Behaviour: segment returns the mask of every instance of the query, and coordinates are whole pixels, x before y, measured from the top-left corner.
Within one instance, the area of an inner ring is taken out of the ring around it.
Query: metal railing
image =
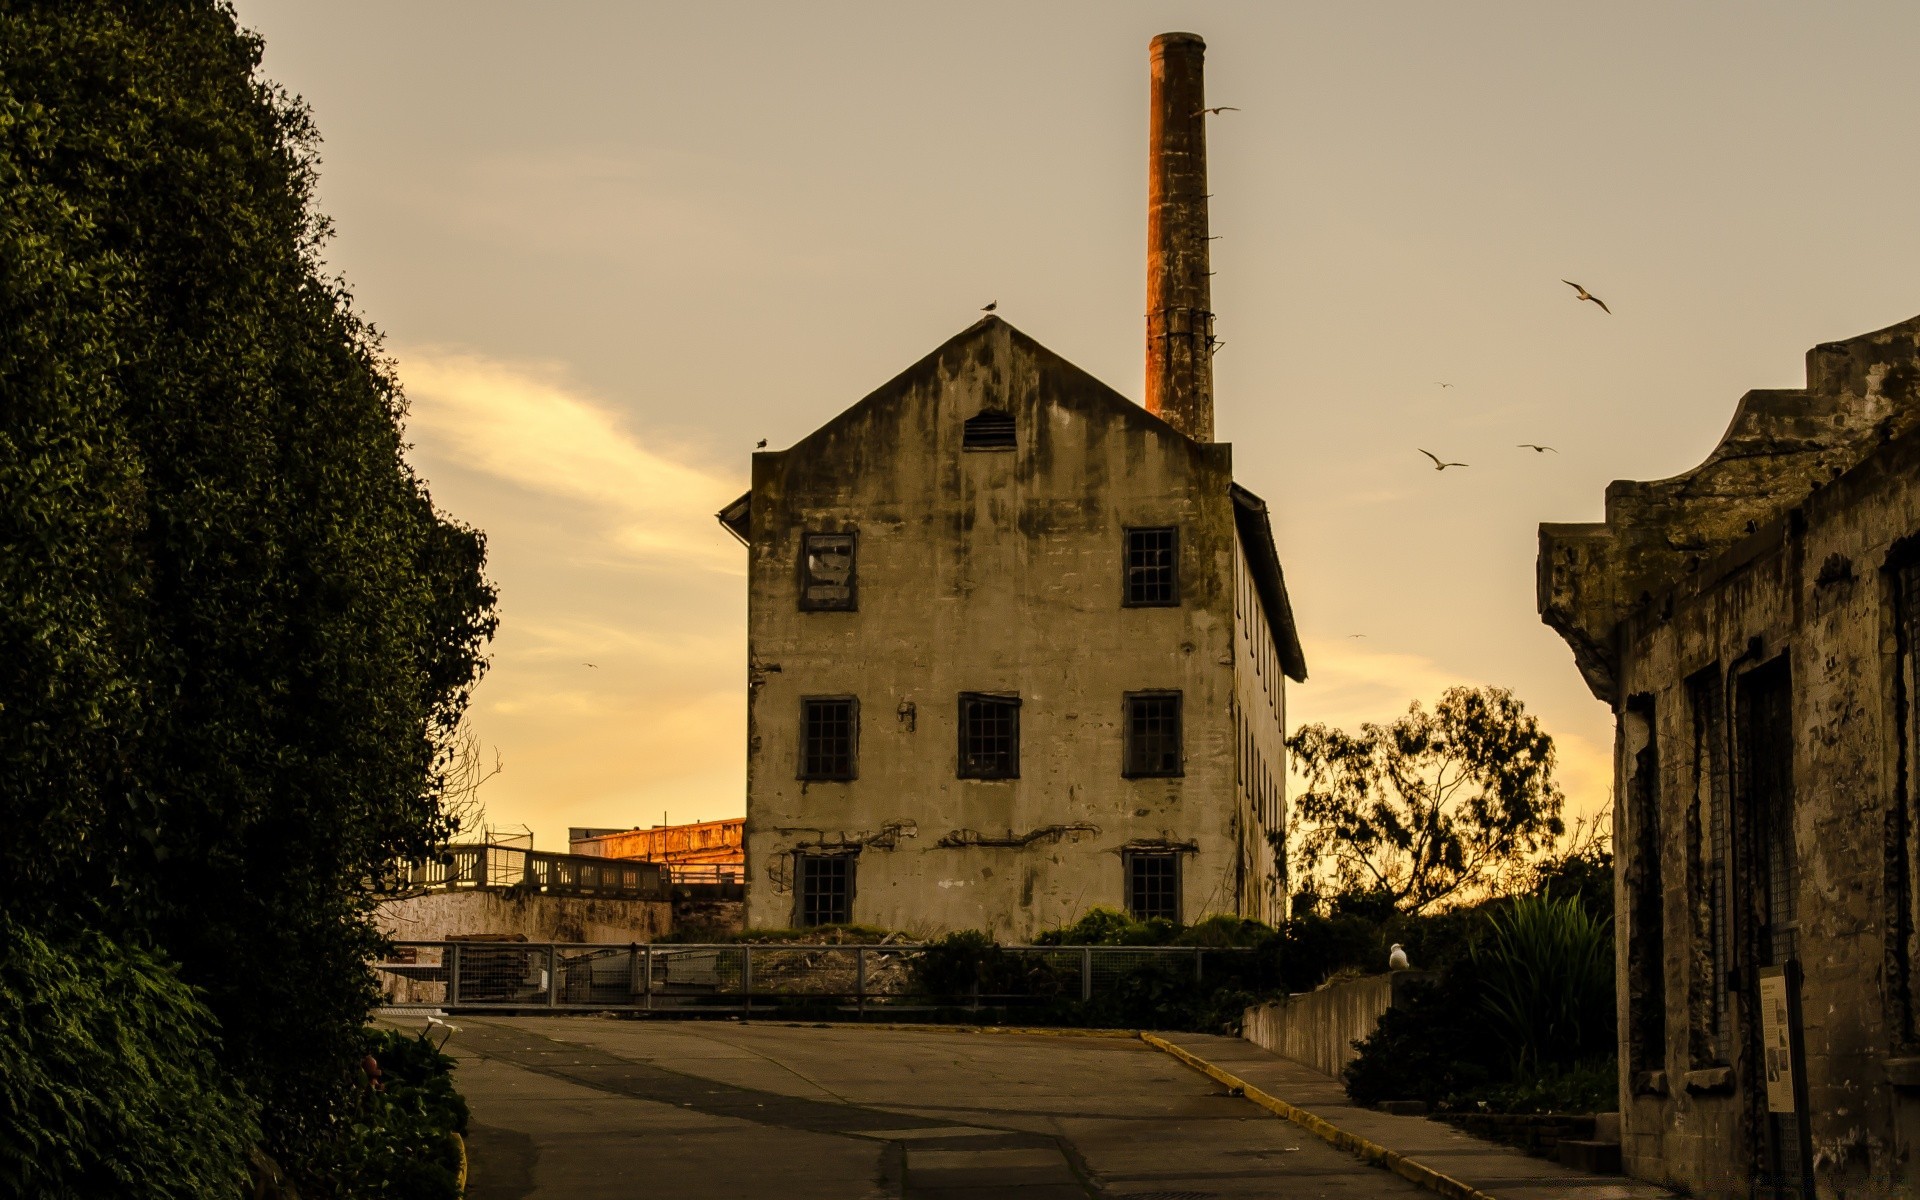
[[[745,870],[742,864],[725,864],[676,863],[664,864],[674,885],[737,885],[745,882]]]
[[[1153,967],[1172,976],[1203,982],[1233,973],[1246,952],[1179,947],[1083,946],[1021,946],[996,948],[996,969],[964,990],[940,993],[925,985],[927,948],[919,945],[671,944],[596,944],[457,941],[395,943],[391,959],[375,964],[389,1008],[431,1007],[458,1010],[625,1010],[645,1012],[724,1012],[824,1006],[856,1014],[878,1009],[1025,1007],[1095,999],[1138,970]]]
[[[519,888],[546,893],[640,899],[667,899],[669,895],[669,871],[661,864],[542,852],[495,844],[449,845],[437,858],[406,867],[406,881],[409,887],[431,889],[496,889]]]

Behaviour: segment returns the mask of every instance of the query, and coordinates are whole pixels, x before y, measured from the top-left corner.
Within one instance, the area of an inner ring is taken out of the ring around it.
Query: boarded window
[[[963,450],[984,451],[1011,450],[1016,449],[1016,435],[1014,419],[1010,413],[997,410],[986,410],[966,421],[963,428]]]
[[[1174,526],[1126,529],[1126,551],[1125,604],[1129,606],[1170,606],[1179,604],[1178,559],[1178,536]]]
[[[1123,856],[1127,910],[1137,921],[1159,918],[1178,924],[1180,920],[1180,861],[1177,853],[1157,851],[1132,851]]]
[[[806,533],[803,538],[800,608],[806,611],[841,610],[851,611],[857,608],[855,580],[856,536],[852,533]]]
[[[851,697],[803,698],[802,705],[802,748],[800,778],[820,780],[847,780],[855,778],[858,701]]]
[[[1019,777],[1019,722],[1020,702],[1017,697],[964,693],[959,700],[958,776],[964,778],[997,779]]]
[[[1183,773],[1182,750],[1182,694],[1174,691],[1133,693],[1125,698],[1126,712],[1124,774],[1133,777],[1179,776]]]
[[[798,921],[801,927],[850,923],[856,858],[852,855],[823,855],[801,854],[797,856]]]

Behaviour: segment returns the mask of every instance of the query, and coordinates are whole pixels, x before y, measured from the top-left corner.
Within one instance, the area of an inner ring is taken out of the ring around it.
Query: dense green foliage
[[[186,1200],[239,1193],[258,1132],[254,1108],[216,1064],[219,1047],[214,1020],[198,996],[157,955],[87,932],[56,944],[0,916],[0,1094],[0,1192],[10,1196],[61,1197],[135,1195]]]
[[[1292,766],[1308,784],[1295,800],[1290,849],[1296,879],[1323,884],[1336,893],[1379,894],[1405,912],[1420,913],[1439,905],[1517,890],[1516,881],[1529,874],[1529,859],[1551,846],[1564,831],[1562,794],[1553,780],[1554,751],[1551,739],[1516,698],[1506,689],[1457,687],[1445,692],[1430,712],[1417,703],[1389,725],[1363,724],[1357,735],[1319,724],[1303,727],[1288,740]]]
[[[435,782],[493,624],[480,535],[443,519],[402,457],[403,399],[373,337],[318,259],[326,225],[312,208],[315,136],[304,109],[258,77],[260,46],[215,2],[22,2],[0,8],[0,759],[0,806],[19,835],[0,845],[0,910],[41,929],[100,928],[116,940],[151,938],[203,992],[223,1031],[223,1063],[261,1104],[267,1145],[297,1170],[344,1130],[362,1021],[375,992],[365,962],[377,940],[367,918],[371,882],[391,860],[422,856],[448,833]]]
[[[356,1136],[340,1145],[338,1158],[328,1169],[341,1195],[399,1200],[457,1200],[460,1154],[452,1135],[467,1130],[467,1106],[452,1084],[453,1061],[423,1033],[411,1036],[389,1030],[368,1030],[363,1046],[380,1068],[380,1087],[363,1086],[356,1095],[351,1123]]]
[[[1501,1111],[1611,1108],[1617,1100],[1617,1073],[1613,1057],[1616,1028],[1611,922],[1577,895],[1557,898],[1546,892],[1494,902],[1458,915],[1469,921],[1465,941],[1450,941],[1451,952],[1432,959],[1439,980],[1411,985],[1408,1002],[1387,1011],[1344,1074],[1350,1096],[1365,1104],[1387,1099],[1419,1099],[1440,1107],[1482,1106]]]
[[[1568,1067],[1612,1051],[1616,1033],[1614,954],[1609,920],[1587,912],[1575,897],[1542,896],[1517,898],[1508,909],[1489,918],[1489,937],[1473,945],[1473,965],[1483,990],[1483,1004],[1495,1022],[1517,1075]]]

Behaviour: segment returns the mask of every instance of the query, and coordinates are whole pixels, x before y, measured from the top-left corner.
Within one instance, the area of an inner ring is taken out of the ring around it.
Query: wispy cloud
[[[401,354],[398,369],[410,400],[409,433],[422,448],[459,465],[531,492],[558,498],[577,506],[583,519],[598,524],[611,546],[644,565],[692,566],[729,574],[743,574],[745,563],[738,546],[716,524],[712,515],[739,493],[742,482],[643,443],[608,409],[534,367],[504,363],[471,354],[414,350]]]

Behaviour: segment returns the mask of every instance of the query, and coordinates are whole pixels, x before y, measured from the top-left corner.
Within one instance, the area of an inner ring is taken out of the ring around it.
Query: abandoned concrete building
[[[1617,927],[1623,1156],[1628,1172],[1707,1196],[1914,1196],[1920,1185],[1912,1156],[1920,1139],[1919,844],[1916,840],[1916,686],[1920,684],[1920,317],[1901,325],[1809,351],[1805,388],[1748,392],[1720,443],[1699,467],[1667,480],[1610,484],[1603,523],[1541,526],[1538,565],[1539,611],[1568,642],[1591,689],[1616,712]]]
[[[1214,442],[1201,39],[1172,33],[1153,41],[1147,406],[1136,405],[993,315],[978,322],[790,448],[753,455],[751,491],[719,515],[749,550],[748,924],[757,928],[856,921],[924,934],[971,927],[1021,941],[1099,904],[1184,922],[1215,912],[1274,920],[1287,894],[1270,837],[1283,831],[1283,677],[1306,677],[1265,504],[1232,480],[1232,447]]]

